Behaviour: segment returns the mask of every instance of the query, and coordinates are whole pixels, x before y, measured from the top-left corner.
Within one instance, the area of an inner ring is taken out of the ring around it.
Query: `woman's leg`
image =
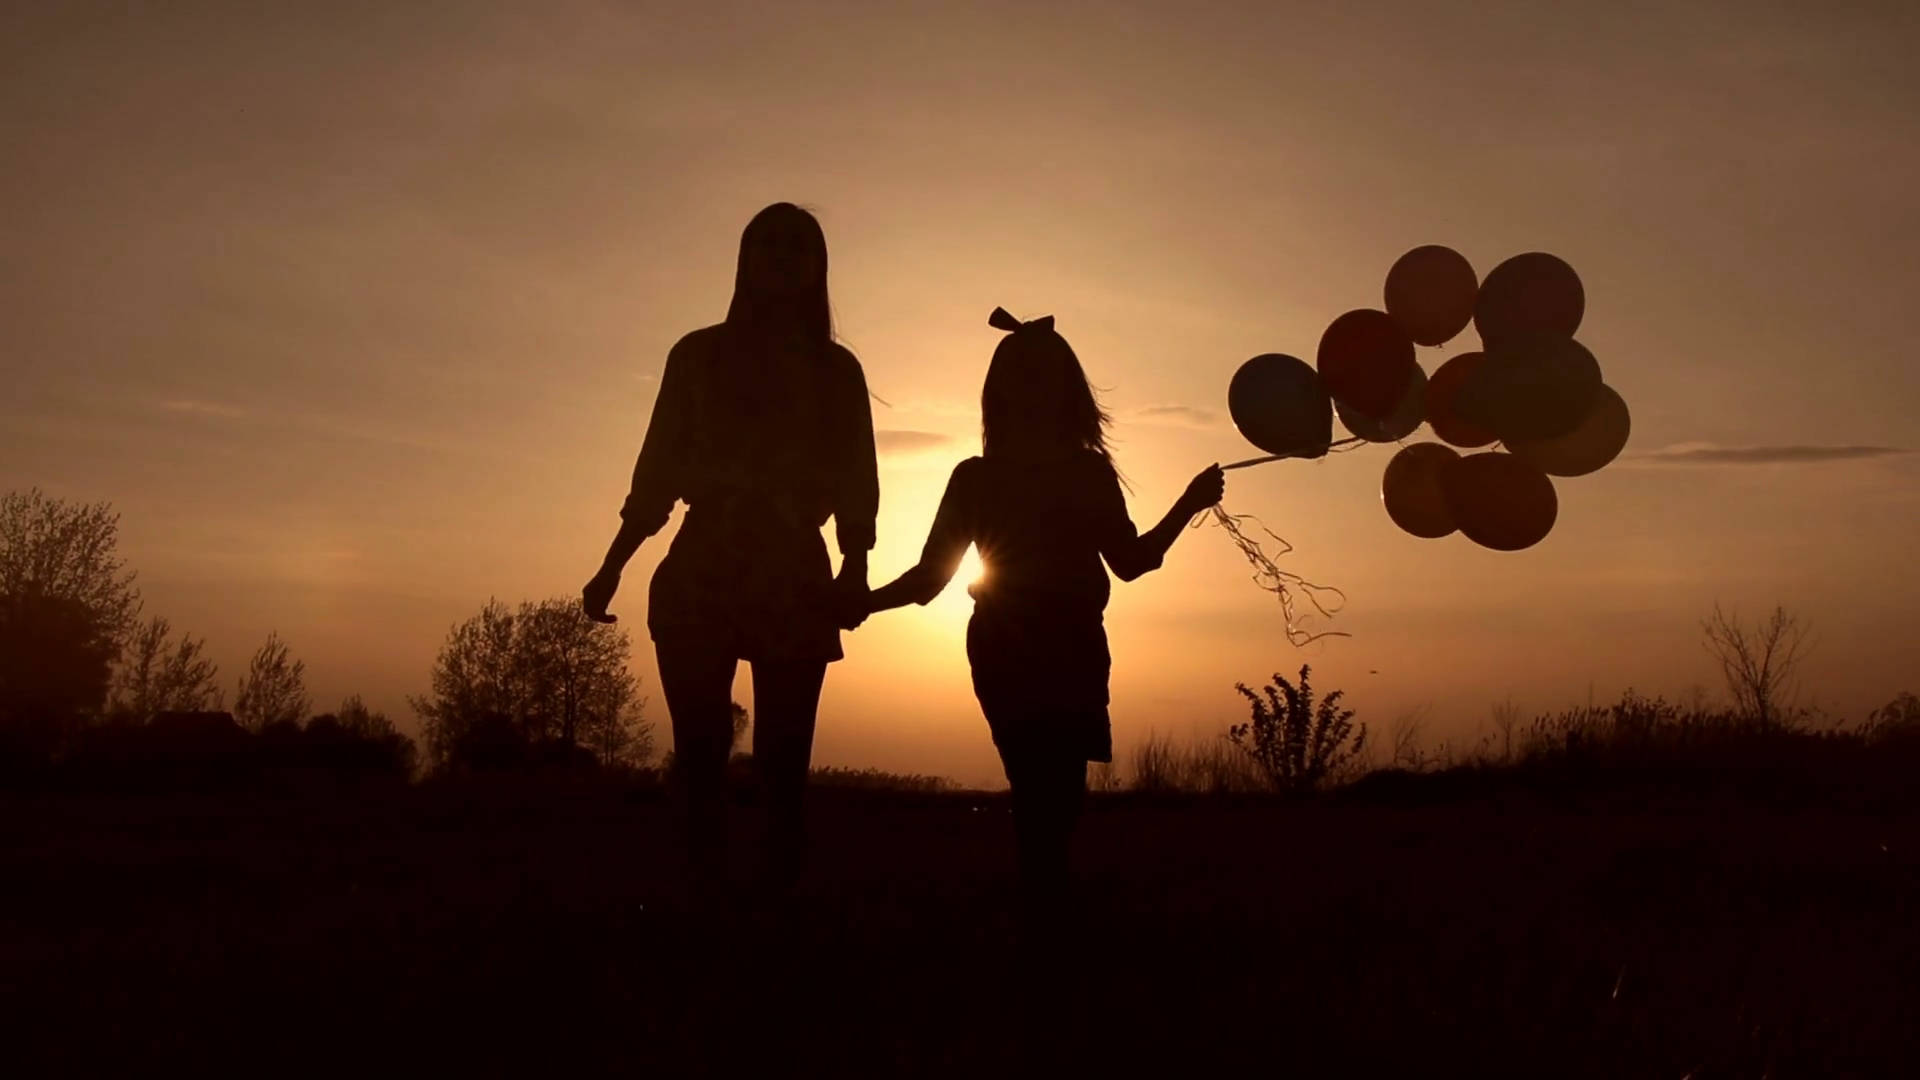
[[[1015,744],[1002,750],[1002,756],[1011,789],[1020,875],[1025,890],[1034,900],[1056,897],[1065,889],[1068,878],[1070,839],[1084,800],[1086,761],[1079,754],[1053,747]]]
[[[686,837],[689,865],[698,889],[718,887],[725,875],[726,767],[732,743],[731,689],[737,662],[727,651],[685,644],[656,644],[656,656],[674,738],[675,769],[685,794]]]
[[[804,865],[805,846],[804,798],[809,771],[818,704],[826,668],[826,661],[756,661],[752,664],[755,707],[752,750],[763,791],[767,816],[766,848],[767,870],[773,884],[784,887],[796,881]]]

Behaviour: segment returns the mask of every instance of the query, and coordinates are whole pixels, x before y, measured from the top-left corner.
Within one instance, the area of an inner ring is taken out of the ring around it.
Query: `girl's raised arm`
[[[870,593],[869,609],[876,612],[904,606],[909,603],[925,605],[938,595],[951,580],[973,538],[976,470],[973,466],[976,458],[957,465],[951,475],[919,562],[893,581]]]
[[[1224,474],[1218,464],[1210,466],[1195,477],[1160,522],[1144,534],[1137,534],[1127,513],[1117,478],[1110,480],[1110,489],[1103,489],[1101,509],[1096,522],[1100,550],[1111,570],[1121,581],[1131,581],[1160,566],[1168,549],[1194,515],[1219,502],[1224,493]]]

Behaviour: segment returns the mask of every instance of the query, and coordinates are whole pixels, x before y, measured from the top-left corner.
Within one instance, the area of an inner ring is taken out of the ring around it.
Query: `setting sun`
[[[986,570],[975,547],[969,547],[962,559],[958,570],[948,587],[928,606],[943,626],[950,625],[963,629],[973,610],[973,600],[968,590],[985,576]]]

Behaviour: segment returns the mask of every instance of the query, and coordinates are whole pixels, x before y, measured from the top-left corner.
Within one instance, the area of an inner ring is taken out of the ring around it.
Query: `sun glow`
[[[973,601],[967,589],[985,577],[986,569],[979,557],[977,548],[969,546],[950,584],[929,606],[943,624],[963,626],[972,613]]]

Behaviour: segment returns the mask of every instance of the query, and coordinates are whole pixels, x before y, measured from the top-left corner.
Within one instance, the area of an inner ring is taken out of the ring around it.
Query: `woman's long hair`
[[[783,332],[795,332],[804,341],[824,346],[834,339],[827,279],[828,257],[824,233],[816,217],[793,203],[781,202],[767,206],[753,217],[742,233],[737,263],[735,286],[725,324],[753,338],[767,338]],[[775,282],[767,269],[775,265],[787,270],[798,263],[812,270],[807,280]]]
[[[1112,417],[1101,405],[1071,345],[1050,326],[1029,324],[1007,335],[996,348],[983,386],[981,402],[983,455],[1010,454],[1050,455],[1065,450],[1092,450],[1114,469],[1106,434]]]

